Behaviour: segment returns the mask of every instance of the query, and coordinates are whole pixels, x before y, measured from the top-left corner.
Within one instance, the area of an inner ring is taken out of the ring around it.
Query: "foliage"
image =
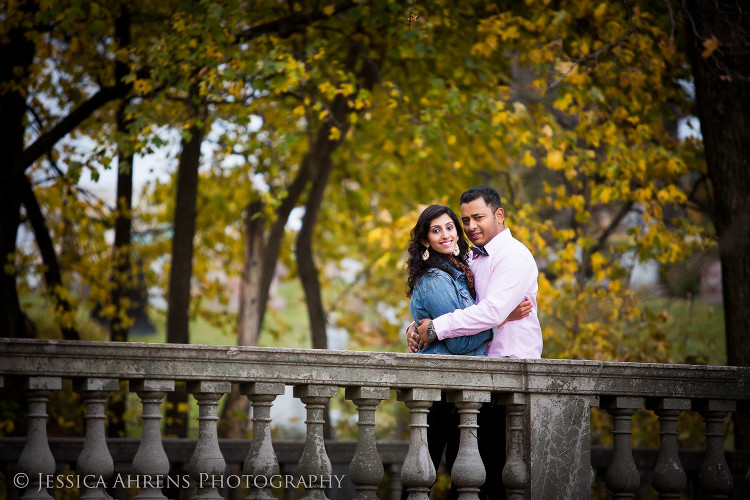
[[[705,170],[699,141],[677,137],[677,121],[690,112],[689,69],[667,7],[661,3],[525,2],[507,8],[480,1],[455,4],[437,0],[415,3],[416,19],[405,24],[406,10],[401,2],[383,0],[352,5],[325,3],[319,9],[300,3],[257,2],[250,18],[240,2],[127,3],[133,14],[133,42],[126,48],[101,45],[78,67],[72,62],[97,35],[78,30],[79,40],[40,55],[32,93],[41,106],[48,95],[69,96],[57,106],[67,110],[75,92],[101,73],[113,74],[111,56],[127,61],[134,89],[129,101],[130,137],[115,136],[109,111],[102,112],[82,130],[97,146],[78,153],[72,144],[60,145],[54,153],[62,175],[48,161],[35,165],[36,191],[45,207],[66,273],[106,315],[121,314],[108,304],[112,272],[106,236],[117,210],[89,197],[78,185],[81,175],[111,168],[117,144],[127,144],[139,153],[168,149],[195,119],[184,104],[191,84],[197,83],[200,97],[208,104],[210,129],[199,186],[192,313],[229,328],[234,321],[226,279],[242,273],[242,222],[247,204],[261,198],[269,226],[303,166],[315,133],[330,116],[337,95],[347,100],[348,126],[333,126],[328,134],[339,143],[332,157],[334,167],[316,228],[316,257],[325,271],[325,303],[330,322],[348,329],[358,348],[403,350],[400,332],[408,318],[403,265],[408,232],[423,206],[438,201],[456,207],[459,194],[472,184],[487,183],[500,189],[512,233],[532,250],[540,265],[539,313],[545,330],[546,357],[678,362],[670,354],[671,315],[628,289],[633,263],[645,259],[673,265],[714,246],[712,229],[691,197]],[[174,215],[172,178],[150,182],[132,216],[140,238],[132,250],[151,290],[167,289],[169,236]],[[70,24],[76,19],[112,36],[112,9],[75,11],[76,2],[55,6]],[[21,257],[21,275],[31,288],[40,265],[30,253]],[[355,74],[371,62],[380,82],[370,90],[360,87]],[[275,30],[269,25],[304,12],[316,21]],[[331,285],[353,259],[357,270],[343,287]],[[295,276],[289,235],[280,258]],[[58,83],[42,69],[46,61],[62,76]],[[97,62],[110,55],[107,72]],[[364,55],[352,66],[353,51]]]

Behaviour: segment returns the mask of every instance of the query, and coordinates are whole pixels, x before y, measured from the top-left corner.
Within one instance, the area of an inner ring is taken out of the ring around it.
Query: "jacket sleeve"
[[[426,312],[429,319],[433,319],[444,314],[452,312],[461,307],[460,299],[453,283],[453,279],[446,273],[441,271],[429,273],[422,278],[418,286],[421,300],[421,304],[420,311]]]
[[[433,319],[447,313],[451,313],[466,305],[462,301],[453,279],[446,272],[434,272],[423,277],[415,292],[419,289],[419,311],[427,314],[426,318]],[[487,341],[492,338],[493,332],[489,329],[485,331],[473,332],[477,335],[464,336],[445,340],[445,345],[452,354],[468,354],[473,352]],[[422,317],[414,319],[418,321]]]

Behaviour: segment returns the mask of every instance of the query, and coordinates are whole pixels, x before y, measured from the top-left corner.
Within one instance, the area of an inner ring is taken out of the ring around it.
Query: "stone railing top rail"
[[[0,343],[0,376],[51,376],[71,378],[165,379],[183,381],[280,382],[290,385],[315,383],[340,387],[357,386],[381,386],[393,389],[410,388],[471,389],[483,391],[593,395],[624,395],[642,397],[706,398],[717,399],[750,400],[750,368],[743,367],[634,363],[576,360],[527,360],[354,351],[343,351],[233,346],[166,344],[13,339],[1,338]]]

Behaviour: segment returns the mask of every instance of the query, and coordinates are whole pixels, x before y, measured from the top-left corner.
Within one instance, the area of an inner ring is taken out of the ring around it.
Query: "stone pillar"
[[[527,406],[526,397],[523,393],[499,394],[496,403],[506,406],[506,462],[502,471],[502,477],[509,500],[522,500],[526,498],[527,494],[529,476],[524,454],[526,440],[524,431],[527,427],[524,418]]]
[[[682,411],[690,409],[690,400],[677,398],[661,398],[647,401],[647,408],[653,410],[659,418],[660,428],[660,450],[652,479],[652,484],[659,494],[659,499],[679,499],[687,487],[687,481],[686,474],[679,458],[677,436],[677,420]]]
[[[39,377],[33,376],[27,378],[24,385],[28,407],[28,424],[27,439],[18,462],[19,473],[27,474],[28,485],[21,499],[40,499],[49,500],[53,498],[47,491],[45,478],[55,474],[55,460],[49,447],[46,430],[46,420],[48,416],[46,410],[50,392],[54,390],[60,390],[63,384],[60,377]],[[43,479],[41,485],[39,480],[40,475]]]
[[[526,430],[526,441],[529,445],[530,480],[528,497],[534,499],[556,500],[563,498],[589,498],[592,484],[591,450],[590,433],[591,407],[599,404],[599,398],[595,396],[577,395],[539,394],[533,393],[526,396],[528,403],[528,411],[524,421]],[[517,395],[513,395],[515,402],[519,403]]]
[[[187,390],[194,395],[199,407],[199,422],[198,439],[195,450],[190,460],[188,467],[196,489],[196,495],[192,498],[201,499],[211,499],[220,500],[222,498],[217,489],[223,485],[223,476],[226,470],[226,463],[218,445],[217,426],[217,408],[219,401],[223,395],[231,391],[231,383],[222,381],[194,381],[187,384]]]
[[[324,490],[331,484],[323,482],[332,480],[332,467],[325,448],[323,432],[325,406],[329,399],[337,395],[337,388],[333,386],[319,385],[301,385],[294,387],[293,394],[305,404],[307,411],[307,425],[305,446],[299,464],[299,474],[304,477],[308,486],[302,498],[304,500],[328,500]],[[314,482],[309,478],[315,478]]]
[[[480,391],[463,390],[448,393],[448,402],[454,403],[459,412],[460,424],[459,422],[460,436],[459,449],[451,473],[452,483],[456,485],[460,500],[478,500],[478,494],[480,487],[484,484],[486,477],[485,467],[479,454],[477,437],[478,429],[477,417],[482,403],[491,401],[490,391]]]
[[[698,411],[704,419],[706,424],[706,452],[704,462],[699,472],[699,482],[706,499],[726,499],[733,490],[733,478],[728,466],[724,452],[724,440],[723,423],[729,412],[736,411],[736,402],[728,400],[699,400],[693,402],[693,409]]]
[[[401,470],[401,484],[407,488],[409,493],[408,500],[429,500],[429,491],[436,478],[436,473],[429,452],[427,441],[427,416],[430,407],[434,401],[439,401],[441,397],[441,391],[437,389],[412,388],[398,391],[398,400],[404,402],[409,409],[411,418],[410,429],[410,445]]]
[[[253,411],[253,435],[252,442],[243,466],[243,474],[249,477],[264,477],[268,480],[265,484],[258,483],[260,487],[255,487],[256,481],[252,483],[250,494],[245,498],[249,500],[275,500],[276,497],[272,494],[272,477],[280,475],[279,463],[272,445],[270,422],[271,424],[270,412],[273,402],[277,396],[284,393],[285,385],[281,383],[251,383],[240,385],[240,392],[248,397],[251,403]]]
[[[169,471],[169,461],[163,446],[161,431],[161,405],[166,393],[175,390],[175,380],[166,380],[138,379],[129,382],[129,391],[137,393],[142,403],[142,435],[138,449],[133,459],[132,468],[141,487],[136,499],[164,499],[168,498],[162,493],[162,488],[165,487]]]
[[[400,479],[401,471],[401,465],[397,463],[391,463],[389,466],[389,472],[390,500],[400,500],[402,491],[402,487]]]
[[[633,498],[640,485],[640,475],[633,459],[631,441],[631,416],[639,409],[643,407],[643,399],[635,397],[614,396],[602,398],[602,407],[608,410],[613,419],[613,430],[614,440],[612,461],[605,474],[605,481],[608,488],[613,494],[613,498]]]
[[[76,471],[79,477],[93,476],[97,479],[88,483],[97,485],[89,489],[82,485],[80,498],[91,499],[111,499],[102,485],[114,474],[114,463],[107,446],[105,428],[105,414],[106,400],[108,393],[119,389],[119,380],[114,378],[87,378],[74,381],[74,390],[82,393],[82,400],[86,407],[85,426],[85,439],[83,447],[77,460]]]
[[[384,468],[376,447],[375,431],[376,419],[375,415],[377,407],[381,401],[389,398],[390,390],[386,387],[348,387],[345,391],[345,397],[353,402],[358,407],[358,439],[356,451],[351,462],[349,472],[351,481],[355,486],[356,493],[355,500],[377,500],[377,489],[384,476]]]

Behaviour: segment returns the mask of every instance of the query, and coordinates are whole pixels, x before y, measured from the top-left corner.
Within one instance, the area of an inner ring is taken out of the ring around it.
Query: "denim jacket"
[[[415,321],[425,318],[434,319],[441,315],[473,305],[475,302],[468,290],[465,274],[448,265],[448,272],[438,268],[433,268],[420,278],[414,286],[410,302],[410,313]],[[495,328],[471,335],[439,340],[433,342],[418,352],[437,354],[457,354],[479,356],[486,356],[486,348],[494,336]]]

